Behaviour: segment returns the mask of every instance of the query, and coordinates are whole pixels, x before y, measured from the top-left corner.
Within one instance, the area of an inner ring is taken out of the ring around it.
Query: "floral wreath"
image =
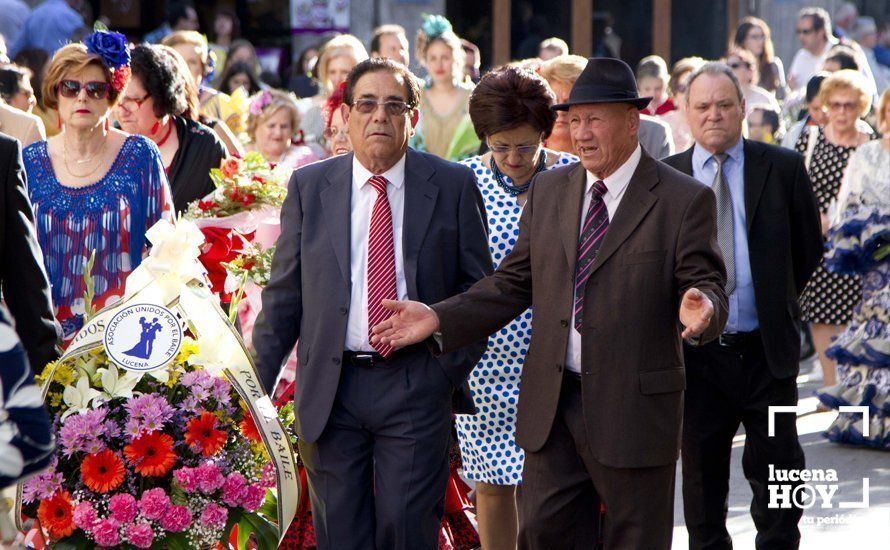
[[[262,114],[264,108],[270,104],[272,100],[272,96],[270,90],[265,90],[258,94],[257,94],[251,102],[249,108],[249,112],[251,115],[258,116]]]
[[[113,73],[111,87],[117,92],[121,92],[126,85],[131,75],[130,62],[130,53],[126,37],[123,34],[111,31],[97,25],[94,31],[83,40],[88,52],[99,57],[104,65]]]

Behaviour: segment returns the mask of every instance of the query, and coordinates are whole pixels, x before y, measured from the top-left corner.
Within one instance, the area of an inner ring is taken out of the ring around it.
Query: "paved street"
[[[799,377],[800,404],[812,412],[798,416],[798,429],[808,469],[833,469],[837,472],[839,488],[833,499],[835,508],[823,509],[817,504],[806,510],[801,524],[802,550],[852,550],[888,547],[890,539],[890,453],[834,444],[822,437],[821,433],[834,419],[835,412],[815,413],[816,399],[812,397],[813,391],[821,385],[820,376],[809,373]],[[735,548],[741,550],[753,549],[756,531],[749,512],[751,492],[742,472],[741,459],[744,434],[741,429],[735,438],[731,472],[728,528],[733,538]],[[688,540],[683,520],[680,485],[681,477],[678,465],[675,514],[674,549],[687,549]],[[863,478],[869,479],[869,507],[865,509],[839,509],[840,502],[862,502]],[[812,364],[802,365],[802,372],[811,371]]]

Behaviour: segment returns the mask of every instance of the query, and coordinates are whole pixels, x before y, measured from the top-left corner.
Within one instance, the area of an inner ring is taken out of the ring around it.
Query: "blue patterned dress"
[[[842,406],[866,406],[869,410],[869,428],[866,436],[861,413],[841,413],[824,434],[832,441],[890,450],[890,176],[890,154],[880,141],[873,141],[859,147],[851,158],[843,186],[851,191],[828,234],[829,251],[825,258],[825,268],[834,273],[861,275],[863,300],[854,308],[851,322],[825,353],[838,362],[839,383],[816,394],[824,404],[834,408]]]
[[[92,273],[95,286],[94,306],[98,309],[112,303],[122,296],[127,275],[140,264],[146,245],[145,232],[162,217],[172,214],[171,194],[158,149],[149,139],[132,134],[125,140],[108,172],[96,183],[76,188],[62,185],[57,178],[47,151],[47,141],[35,142],[22,152],[28,179],[29,196],[34,209],[38,240],[44,255],[44,263],[49,277],[56,316],[62,326],[65,340],[70,340],[83,325],[85,281],[84,268],[93,250],[97,253]]]
[[[477,410],[477,415],[456,415],[456,424],[464,472],[469,479],[494,485],[517,485],[521,482],[524,453],[515,443],[515,426],[522,367],[531,337],[532,312],[531,308],[489,338],[486,352],[470,375],[469,383]],[[478,156],[461,161],[473,170],[485,203],[489,234],[489,245],[495,269],[512,250],[519,232],[519,220],[522,210],[516,199],[506,192],[497,182],[489,166]],[[579,161],[577,157],[566,153],[549,153],[559,155],[550,169]]]

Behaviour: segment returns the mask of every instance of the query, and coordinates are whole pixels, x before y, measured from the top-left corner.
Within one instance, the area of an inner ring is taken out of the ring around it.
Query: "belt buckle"
[[[729,334],[727,333],[721,333],[718,337],[718,344],[722,347],[728,347],[732,345],[729,341],[728,341],[723,338]]]
[[[359,366],[369,368],[374,366],[374,359],[373,354],[369,353],[356,353],[353,357],[353,363]]]

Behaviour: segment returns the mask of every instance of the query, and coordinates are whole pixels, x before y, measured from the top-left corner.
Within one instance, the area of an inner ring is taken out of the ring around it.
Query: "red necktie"
[[[579,241],[579,249],[575,276],[574,303],[575,327],[580,333],[583,322],[584,293],[586,284],[590,276],[596,255],[609,226],[608,212],[603,197],[608,190],[603,181],[597,180],[591,188],[592,195]]]
[[[387,179],[375,174],[368,181],[378,193],[373,209],[370,224],[368,240],[367,290],[368,294],[368,321],[369,339],[372,327],[388,318],[390,314],[381,303],[383,299],[397,300],[394,239],[391,209],[387,194]],[[386,358],[393,352],[393,348],[382,343],[372,344],[376,351]]]

